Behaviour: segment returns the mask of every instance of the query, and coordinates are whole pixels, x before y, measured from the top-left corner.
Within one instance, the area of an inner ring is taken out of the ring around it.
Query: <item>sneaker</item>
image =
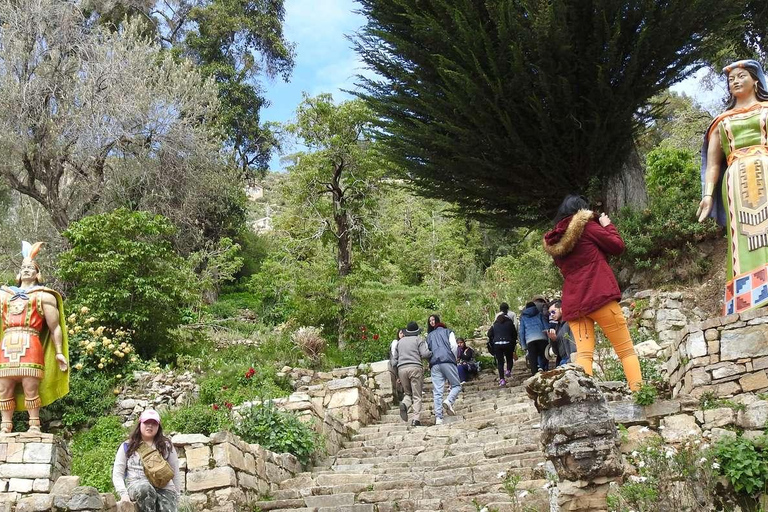
[[[443,406],[447,413],[451,416],[455,416],[455,411],[451,403],[447,401],[443,402]]]
[[[512,372],[512,371],[508,369],[505,373],[505,377],[510,377]]]
[[[441,418],[436,418],[435,423],[435,425],[442,425],[443,423],[443,419]]]
[[[418,420],[414,419],[413,421],[412,419],[411,426],[417,427],[415,426],[421,426],[421,422]]]
[[[504,387],[506,384],[506,380],[504,379],[500,379],[499,383],[499,387]]]
[[[399,412],[400,416],[403,421],[407,421],[408,419],[408,408],[405,403],[401,402],[399,406]]]

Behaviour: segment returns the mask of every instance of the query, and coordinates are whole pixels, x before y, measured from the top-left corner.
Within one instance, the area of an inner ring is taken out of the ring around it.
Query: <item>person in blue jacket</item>
[[[531,373],[535,374],[539,371],[544,371],[548,368],[545,365],[546,357],[545,352],[549,342],[548,337],[548,319],[545,319],[540,308],[532,301],[527,303],[520,316],[519,335],[521,347],[527,351]]]

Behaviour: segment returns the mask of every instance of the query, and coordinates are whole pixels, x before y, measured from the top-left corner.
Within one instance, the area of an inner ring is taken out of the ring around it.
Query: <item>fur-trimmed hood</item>
[[[543,243],[545,251],[552,257],[564,257],[572,251],[583,233],[587,223],[595,219],[595,214],[593,211],[584,209],[577,212],[573,215],[564,219],[557,224],[555,228],[545,234]]]

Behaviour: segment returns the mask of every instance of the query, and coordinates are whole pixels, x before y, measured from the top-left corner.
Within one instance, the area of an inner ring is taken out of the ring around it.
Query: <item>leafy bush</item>
[[[321,335],[320,329],[312,326],[302,327],[295,331],[291,336],[292,341],[304,354],[310,358],[313,363],[317,363],[326,347],[326,342]]]
[[[41,410],[42,420],[49,421],[54,418],[61,419],[66,428],[75,429],[91,424],[111,411],[116,401],[114,390],[117,383],[116,379],[107,375],[96,372],[91,374],[75,371],[70,374],[70,392],[64,397]]]
[[[146,212],[131,212],[125,209],[119,209],[112,212],[86,217],[74,223],[63,233],[70,245],[70,249],[60,255],[60,277],[73,285],[74,301],[90,308],[94,316],[110,327],[134,332],[133,340],[140,355],[149,359],[168,339],[168,330],[178,326],[182,319],[184,308],[196,300],[192,290],[195,280],[186,262],[174,252],[170,242],[176,229],[166,218]]]
[[[72,473],[80,476],[82,485],[95,487],[102,492],[110,492],[114,490],[111,477],[112,473],[112,468],[118,448],[127,438],[126,429],[122,426],[120,418],[115,416],[107,416],[99,418],[91,429],[78,432],[74,437],[71,445],[72,453]]]
[[[739,436],[731,438],[727,437],[719,440],[714,447],[714,452],[720,464],[720,471],[730,482],[737,493],[743,493],[753,496],[768,489],[768,452],[765,445],[765,437],[759,443],[753,442],[746,438]]]
[[[248,443],[257,443],[267,449],[277,453],[291,453],[304,465],[308,464],[313,454],[319,446],[319,438],[317,433],[308,425],[299,420],[296,415],[278,410],[272,402],[265,402],[240,411],[241,419],[234,429],[235,433]]]
[[[228,408],[216,405],[216,407],[199,402],[189,406],[171,410],[162,415],[162,422],[165,433],[175,432],[179,433],[188,434],[199,433],[207,435],[224,430],[228,430],[232,428],[232,421]]]
[[[696,277],[708,270],[704,259],[694,250],[694,244],[717,236],[718,228],[713,222],[697,223],[696,212],[700,199],[699,171],[693,155],[687,151],[665,148],[659,148],[650,152],[647,157],[646,181],[648,185],[649,208],[642,210],[623,209],[616,217],[615,222],[626,243],[627,250],[621,257],[621,265],[642,269],[657,269],[672,267],[678,271],[683,267],[679,264],[688,258],[693,263],[684,268],[692,269],[691,277]]]
[[[644,382],[640,389],[634,393],[634,401],[639,405],[645,406],[653,404],[655,401],[658,393],[655,387]]]

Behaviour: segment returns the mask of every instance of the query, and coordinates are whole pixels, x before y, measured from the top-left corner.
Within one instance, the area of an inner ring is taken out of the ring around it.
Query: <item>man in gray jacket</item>
[[[397,368],[399,377],[404,391],[404,397],[400,404],[400,417],[407,422],[409,418],[408,412],[411,408],[410,422],[411,426],[420,426],[420,414],[422,410],[422,391],[424,379],[424,371],[421,359],[429,359],[432,354],[427,348],[425,340],[420,336],[420,328],[416,322],[410,322],[404,332],[405,336],[400,339],[392,352],[390,364]]]

